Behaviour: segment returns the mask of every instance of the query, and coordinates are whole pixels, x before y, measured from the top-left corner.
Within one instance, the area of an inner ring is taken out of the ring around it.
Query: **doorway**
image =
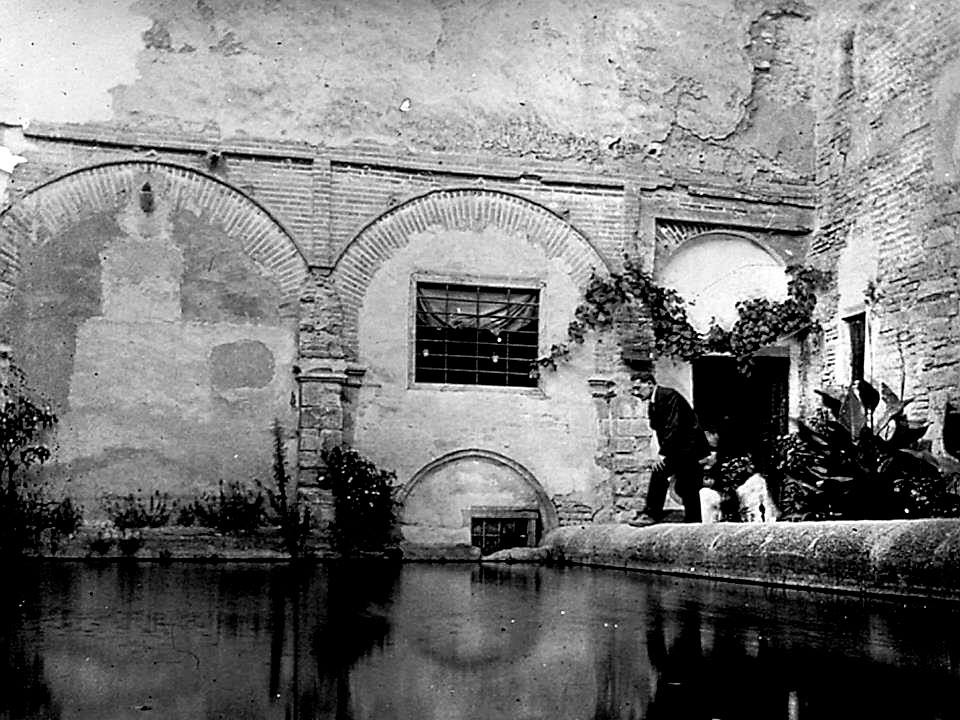
[[[756,356],[748,372],[741,372],[735,357],[723,355],[713,355],[696,359],[693,363],[693,392],[694,408],[703,427],[719,431],[721,438],[721,451],[724,457],[750,456],[758,470],[764,471],[776,439],[787,432],[789,400],[789,356]]]

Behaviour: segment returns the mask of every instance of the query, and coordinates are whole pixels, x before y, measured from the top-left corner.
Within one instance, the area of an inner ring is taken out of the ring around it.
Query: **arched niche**
[[[755,239],[748,235],[731,231],[709,231],[688,239],[670,255],[659,274],[659,282],[678,291],[690,304],[686,309],[692,325],[700,332],[708,330],[714,318],[721,327],[730,328],[737,319],[736,305],[738,301],[759,297],[781,300],[786,298],[788,280],[782,261]]]
[[[68,481],[70,494],[96,512],[103,495],[155,490],[187,498],[225,478],[249,479],[268,476],[272,458],[268,427],[275,417],[287,424],[297,346],[297,308],[308,265],[292,238],[263,206],[217,177],[165,162],[128,160],[81,168],[33,189],[0,215],[0,329],[32,386],[53,405],[59,416],[55,455],[45,470]]]
[[[93,216],[114,209],[135,198],[146,188],[152,197],[165,202],[169,208],[186,210],[203,217],[206,222],[221,229],[228,236],[237,238],[245,254],[275,280],[282,290],[284,304],[295,304],[307,273],[307,261],[296,242],[275,216],[254,199],[216,176],[174,163],[143,160],[120,160],[76,169],[33,188],[16,203],[0,213],[0,293],[7,294],[12,290],[21,269],[20,262],[24,249],[31,245],[42,244]]]
[[[538,514],[542,535],[559,525],[556,510],[542,486],[532,474],[518,462],[498,453],[480,449],[466,449],[450,453],[432,461],[419,470],[401,490],[398,497],[402,507],[400,517],[405,539],[422,544],[469,544],[471,536],[471,518],[476,517],[509,517],[511,513],[534,512]]]

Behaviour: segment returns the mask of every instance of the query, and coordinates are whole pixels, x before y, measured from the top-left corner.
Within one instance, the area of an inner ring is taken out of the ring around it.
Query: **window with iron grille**
[[[539,291],[533,288],[494,287],[436,282],[418,282],[416,286],[416,323],[415,382],[432,383],[523,387],[536,387],[537,379],[531,372],[538,349]]]
[[[508,548],[529,546],[531,521],[526,518],[485,518],[473,517],[471,521],[471,544],[480,548],[481,554],[486,555]]]

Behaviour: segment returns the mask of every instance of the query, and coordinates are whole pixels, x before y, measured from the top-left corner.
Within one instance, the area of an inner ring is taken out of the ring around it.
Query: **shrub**
[[[210,527],[226,534],[242,535],[250,533],[265,525],[266,521],[265,497],[260,490],[251,488],[238,481],[224,483],[221,479],[217,493],[205,493],[198,499],[179,508],[176,516],[178,525]]]
[[[381,551],[390,543],[396,520],[396,503],[393,493],[395,473],[378,468],[374,463],[351,448],[339,446],[322,452],[322,458],[326,466],[325,482],[333,493],[335,515],[333,534],[335,544],[341,552],[358,551]]]
[[[89,541],[89,548],[91,552],[99,555],[103,555],[109,552],[118,538],[100,529],[95,537]]]
[[[52,455],[45,441],[47,433],[55,427],[58,419],[49,404],[39,398],[28,388],[22,371],[14,365],[0,371],[0,551],[18,554],[28,550],[39,551],[45,542],[55,551],[61,539],[76,532],[82,521],[82,509],[69,498],[52,499],[37,477],[28,477],[25,473],[31,466],[41,465]]]
[[[283,430],[278,420],[275,420],[272,428],[273,444],[273,488],[265,488],[274,518],[280,526],[287,552],[294,558],[300,558],[305,552],[312,527],[312,520],[309,508],[302,504],[296,487],[287,473],[283,444]]]
[[[798,422],[798,431],[779,440],[775,449],[774,467],[783,475],[780,502],[783,519],[875,519],[956,516],[960,511],[960,503],[949,487],[942,463],[927,450],[921,440],[929,426],[908,419],[904,410],[911,400],[903,400],[884,384],[879,392],[869,383],[860,380],[856,391],[850,389],[842,398],[818,390],[827,411],[809,424]],[[874,419],[882,399],[885,410],[878,421]]]
[[[27,551],[39,552],[45,546],[55,553],[63,540],[75,534],[82,524],[83,518],[82,507],[69,498],[51,499],[42,486],[23,484],[17,484],[12,492],[8,488],[0,493],[0,549],[6,552],[19,553]]]
[[[143,537],[138,533],[124,533],[117,541],[118,547],[123,555],[130,557],[134,557],[143,545]]]
[[[154,491],[145,501],[141,494],[130,494],[124,497],[108,497],[103,502],[103,508],[115,527],[121,530],[162,527],[168,525],[172,517],[173,507],[170,503],[167,494]]]
[[[44,441],[47,432],[53,429],[58,419],[48,403],[37,399],[27,386],[23,373],[19,368],[12,366],[3,372],[3,377],[0,383],[0,466],[0,482],[5,482],[8,493],[14,491],[20,471],[34,464],[43,464],[52,454]]]

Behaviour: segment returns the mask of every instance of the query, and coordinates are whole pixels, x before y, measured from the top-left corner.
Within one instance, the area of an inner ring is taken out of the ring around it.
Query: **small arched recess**
[[[420,469],[397,493],[401,507],[401,521],[406,539],[427,544],[468,542],[470,538],[470,520],[476,513],[507,517],[511,511],[517,513],[534,511],[539,515],[540,535],[558,527],[558,518],[556,509],[541,484],[530,471],[514,459],[493,451],[476,448],[468,448],[449,453],[433,460]]]
[[[723,327],[730,328],[737,318],[736,301],[762,296],[774,300],[783,300],[786,296],[788,279],[785,273],[785,265],[773,250],[749,234],[730,230],[710,230],[696,235],[686,240],[670,254],[660,270],[658,280],[664,285],[675,289],[691,304],[687,309],[689,319],[695,328],[702,332],[706,331],[714,318]]]

